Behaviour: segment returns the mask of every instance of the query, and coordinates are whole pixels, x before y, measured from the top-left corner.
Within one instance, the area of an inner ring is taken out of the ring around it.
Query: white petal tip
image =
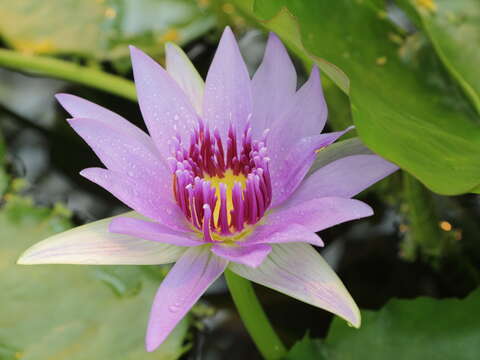
[[[152,352],[156,350],[159,345],[157,345],[153,343],[146,343],[145,346],[146,351],[148,352]]]
[[[29,265],[42,264],[38,257],[36,257],[34,253],[32,254],[31,248],[29,248],[18,258],[16,264],[21,265]]]
[[[28,265],[31,263],[28,260],[23,257],[21,257],[18,259],[17,260],[16,264],[19,265]]]

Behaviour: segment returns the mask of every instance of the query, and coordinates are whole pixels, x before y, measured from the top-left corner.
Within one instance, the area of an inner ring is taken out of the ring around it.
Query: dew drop
[[[175,304],[174,305],[170,305],[168,308],[170,312],[175,313],[179,311],[180,307]]]

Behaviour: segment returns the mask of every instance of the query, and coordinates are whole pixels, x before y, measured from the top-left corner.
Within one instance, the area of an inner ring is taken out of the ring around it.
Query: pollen
[[[223,177],[219,177],[217,176],[211,177],[207,174],[204,178],[205,181],[209,182],[211,187],[215,188],[215,194],[217,199],[221,199],[221,188],[224,186],[226,189],[226,204],[227,214],[229,222],[231,221],[231,217],[230,212],[234,209],[232,196],[234,187],[236,183],[239,183],[243,191],[246,187],[247,179],[244,174],[235,175],[231,169],[227,169],[225,172]],[[218,223],[220,212],[220,204],[217,203],[213,212],[213,216],[216,223]]]

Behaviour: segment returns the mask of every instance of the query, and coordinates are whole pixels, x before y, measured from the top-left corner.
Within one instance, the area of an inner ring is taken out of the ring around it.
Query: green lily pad
[[[34,206],[30,200],[16,195],[6,194],[7,202],[0,211],[0,281],[2,288],[0,295],[0,358],[33,360],[62,359],[99,359],[158,359],[170,360],[179,358],[186,350],[184,343],[189,323],[188,318],[181,322],[163,345],[154,353],[147,353],[144,348],[144,337],[150,306],[159,282],[150,276],[142,275],[137,266],[105,268],[103,273],[96,267],[57,265],[24,266],[15,264],[17,257],[29,246],[53,233],[72,227],[68,214],[61,206],[51,209]],[[139,276],[135,280],[131,275]]]
[[[0,200],[1,198],[5,192],[8,186],[9,178],[5,169],[6,163],[6,150],[4,141],[1,132],[0,135]]]
[[[440,300],[424,297],[413,300],[392,300],[378,312],[368,311],[362,311],[362,327],[358,330],[348,327],[342,320],[334,319],[324,346],[325,358],[331,360],[364,360],[381,360],[393,358],[397,359],[422,360],[426,359],[445,360],[471,360],[478,359],[480,339],[480,318],[478,314],[480,307],[480,290],[477,290],[464,299],[446,299]]]
[[[256,19],[262,26],[275,31],[283,38],[289,39],[300,29],[302,47],[293,45],[292,50],[304,56],[317,56],[311,60],[318,63],[318,58],[324,58],[344,71],[350,79],[350,96],[353,120],[362,141],[372,150],[403,168],[435,192],[452,195],[479,190],[480,170],[478,163],[480,156],[480,118],[455,83],[444,70],[439,60],[428,43],[417,38],[407,39],[386,19],[385,12],[380,11],[370,1],[357,1],[341,0],[335,2],[286,0],[274,2],[259,0],[254,3],[237,0],[236,4],[250,17]],[[331,79],[344,89],[345,84],[327,72]],[[293,41],[287,40],[288,46]]]
[[[141,47],[153,55],[162,55],[164,42],[171,41],[183,44],[203,34],[215,25],[215,18],[208,8],[200,8],[195,0],[113,0],[109,1],[91,0],[61,0],[39,1],[32,0],[16,1],[0,0],[0,35],[10,47],[27,54],[76,55],[96,60],[119,60],[128,57],[128,44]]]
[[[476,0],[437,0],[424,3],[411,0],[402,0],[403,6],[408,8],[410,14],[415,11],[416,22],[423,28],[431,40],[440,58],[453,77],[457,80],[471,100],[479,113],[480,111],[480,74],[477,67],[480,62],[480,52],[478,48],[480,41],[480,2]]]

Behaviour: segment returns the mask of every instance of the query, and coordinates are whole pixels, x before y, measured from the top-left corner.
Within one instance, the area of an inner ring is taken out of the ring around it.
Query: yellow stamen
[[[228,169],[222,178],[216,176],[212,177],[208,176],[209,175],[204,176],[204,180],[209,181],[212,187],[216,188],[217,203],[213,212],[215,223],[217,223],[219,218],[220,210],[220,182],[226,185],[227,214],[229,223],[231,219],[230,212],[233,208],[232,191],[234,184],[238,182],[242,185],[242,189],[245,189],[247,179],[243,174],[235,175],[231,169]]]

